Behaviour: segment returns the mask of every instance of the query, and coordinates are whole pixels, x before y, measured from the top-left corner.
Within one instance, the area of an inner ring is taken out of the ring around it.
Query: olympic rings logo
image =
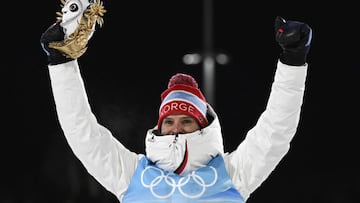
[[[213,176],[214,178],[210,183],[206,183],[205,180],[194,171],[186,176],[180,178],[177,183],[174,178],[164,174],[164,172],[158,168],[152,166],[148,166],[142,171],[141,178],[141,183],[144,187],[149,188],[153,196],[160,199],[164,199],[169,197],[173,195],[176,189],[185,197],[188,198],[193,199],[201,197],[205,192],[207,187],[209,187],[213,186],[216,182],[218,178],[218,176],[217,172],[215,168],[211,166],[210,167],[214,174]],[[184,189],[191,179],[192,180],[201,188],[199,189],[201,189],[199,193],[195,194],[190,194],[185,192]],[[145,183],[144,179],[145,173],[150,169],[154,169],[159,172],[159,176],[155,177],[150,183]],[[156,186],[157,186],[163,182],[163,183],[171,187],[170,191],[166,194],[158,194],[160,193],[155,191]]]

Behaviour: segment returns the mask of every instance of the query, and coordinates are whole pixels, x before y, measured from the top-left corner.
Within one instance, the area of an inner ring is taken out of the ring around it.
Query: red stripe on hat
[[[171,91],[176,90],[180,90],[187,91],[195,95],[205,102],[206,102],[206,100],[204,96],[201,91],[197,88],[192,87],[187,85],[178,84],[173,86],[172,87],[165,90],[161,95],[161,101],[165,100],[164,99]]]

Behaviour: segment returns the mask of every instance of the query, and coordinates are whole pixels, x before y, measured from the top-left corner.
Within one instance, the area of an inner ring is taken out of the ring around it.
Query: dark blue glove
[[[44,51],[47,55],[47,59],[50,65],[55,65],[63,63],[70,61],[75,59],[67,57],[57,50],[52,48],[49,48],[49,43],[52,42],[60,41],[64,40],[64,36],[65,34],[62,27],[60,26],[60,22],[57,22],[52,25],[42,34],[40,39],[40,43]]]
[[[312,37],[312,29],[306,24],[302,22],[296,21],[287,21],[281,17],[277,16],[275,20],[275,38],[278,43],[282,49],[282,53],[280,55],[280,61],[285,64],[295,66],[300,66],[305,64],[307,60],[307,55],[309,51]]]

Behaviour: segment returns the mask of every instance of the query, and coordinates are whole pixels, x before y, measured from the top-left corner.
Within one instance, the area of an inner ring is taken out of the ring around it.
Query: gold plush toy
[[[88,41],[92,36],[95,30],[96,23],[102,28],[104,22],[103,20],[103,16],[106,12],[102,2],[99,0],[90,1],[88,0],[61,0],[62,7],[61,12],[57,12],[57,18],[64,30],[65,36],[63,41],[51,42],[48,47],[59,50],[61,52],[67,57],[75,59],[80,57],[85,53],[87,49]]]

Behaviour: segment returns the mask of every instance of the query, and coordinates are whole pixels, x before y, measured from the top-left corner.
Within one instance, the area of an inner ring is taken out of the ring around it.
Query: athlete
[[[275,38],[282,50],[278,58],[272,87],[266,107],[255,124],[247,133],[244,139],[233,152],[224,152],[220,123],[217,115],[202,93],[195,78],[188,74],[178,73],[170,77],[167,88],[160,95],[161,100],[157,124],[145,133],[145,154],[139,154],[128,149],[116,139],[108,129],[99,124],[89,104],[79,65],[77,59],[85,53],[90,39],[95,29],[95,24],[102,24],[102,17],[106,10],[100,1],[89,2],[85,0],[67,0],[64,4],[61,14],[57,22],[50,26],[41,36],[40,42],[47,56],[50,81],[59,121],[68,143],[76,156],[92,176],[105,188],[117,197],[121,203],[151,202],[245,202],[249,197],[268,177],[287,153],[298,126],[303,98],[308,67],[307,59],[313,30],[305,23],[297,21],[287,21],[281,17],[275,18]]]

